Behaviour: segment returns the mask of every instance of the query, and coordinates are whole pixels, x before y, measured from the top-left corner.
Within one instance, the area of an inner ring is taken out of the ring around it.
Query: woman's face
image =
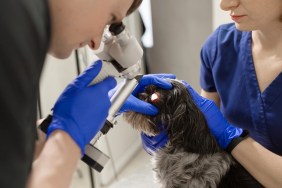
[[[51,42],[49,50],[50,54],[58,58],[65,58],[69,57],[73,50],[81,47],[87,45],[93,49],[97,49],[101,42],[102,35],[104,31],[105,26],[113,23],[122,21],[133,2],[133,0],[49,0],[49,4],[51,13],[51,21],[52,31]]]
[[[221,0],[220,6],[222,10],[230,12],[231,19],[235,22],[236,26],[239,30],[251,31],[252,30],[261,30],[265,28],[274,27],[279,26],[277,27],[282,27],[281,17],[282,13],[282,0]]]

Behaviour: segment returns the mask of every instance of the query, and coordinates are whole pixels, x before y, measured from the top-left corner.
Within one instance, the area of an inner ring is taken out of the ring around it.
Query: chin
[[[252,26],[248,25],[240,24],[242,23],[236,23],[235,21],[235,25],[238,30],[243,31],[251,31],[256,30],[256,28]]]
[[[69,58],[72,53],[73,50],[68,50],[54,49],[50,49],[49,52],[50,55],[56,58],[60,59],[64,59]]]
[[[72,52],[68,53],[51,53],[49,54],[56,58],[61,59],[66,59],[70,57],[71,53]]]

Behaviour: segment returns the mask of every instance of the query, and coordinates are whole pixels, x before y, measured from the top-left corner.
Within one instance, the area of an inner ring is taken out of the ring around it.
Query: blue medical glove
[[[54,131],[59,129],[64,131],[68,133],[81,149],[82,155],[84,154],[84,149],[85,147],[103,126],[107,117],[108,113],[111,103],[108,94],[109,90],[113,88],[116,84],[115,78],[109,77],[99,83],[89,86],[88,86],[91,82],[98,74],[100,71],[103,63],[99,60],[92,65],[88,68],[70,84],[66,88],[60,96],[54,106],[53,111],[53,118],[47,132],[47,138]]]
[[[164,79],[166,78],[175,79],[176,77],[175,75],[171,74],[147,74],[149,75],[144,75],[137,86],[129,97],[119,111],[119,113],[130,111],[133,111],[147,115],[155,115],[158,113],[158,109],[154,106],[151,104],[141,100],[136,97],[137,95],[145,90],[146,86],[151,85],[155,85],[163,89],[170,89],[172,88],[172,84],[166,80]]]
[[[139,94],[137,93],[143,92],[146,86],[151,85],[155,85],[161,88],[166,89],[172,89],[172,84],[164,79],[166,78],[175,79],[176,77],[175,75],[171,74],[150,74],[148,75],[144,75],[142,79],[139,82],[139,84],[135,89],[132,94],[127,100],[125,104],[123,106],[120,111],[133,111],[147,115],[155,115],[158,113],[158,109],[154,106],[135,97]],[[145,134],[142,133],[141,136],[143,147],[145,151],[151,155],[157,150],[164,147],[166,144],[168,140],[167,134],[165,132],[161,132],[161,133],[155,136],[149,136]]]
[[[204,98],[197,93],[189,84],[184,81],[182,81],[187,88],[191,95],[195,103],[202,112],[204,115],[207,121],[209,127],[212,133],[216,139],[218,143],[222,149],[226,149],[231,141],[235,138],[239,137],[243,132],[244,131],[240,128],[234,127],[233,125],[229,124],[220,111],[214,102],[214,101]]]
[[[141,133],[141,137],[144,150],[148,153],[148,154],[153,155],[153,153],[159,149],[163,148],[167,143],[169,139],[165,131],[162,132],[155,136],[149,136],[143,133]]]

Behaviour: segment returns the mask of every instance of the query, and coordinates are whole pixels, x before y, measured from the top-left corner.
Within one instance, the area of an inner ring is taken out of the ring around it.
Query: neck
[[[275,27],[269,28],[262,30],[258,30],[252,31],[252,37],[253,47],[260,50],[260,51],[269,52],[275,54],[281,54],[282,48],[282,27],[280,24],[280,27]]]

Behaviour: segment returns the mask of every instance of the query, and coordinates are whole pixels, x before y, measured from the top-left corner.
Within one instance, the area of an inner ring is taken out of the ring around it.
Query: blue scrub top
[[[277,154],[282,155],[282,74],[280,73],[266,89],[261,93],[259,88],[252,56],[252,43],[251,32],[244,32],[238,31],[233,23],[220,26],[208,39],[204,45],[201,52],[201,61],[202,59],[200,82],[203,89],[209,92],[217,92],[221,99],[221,111],[231,124],[249,130],[252,138],[268,149]]]

